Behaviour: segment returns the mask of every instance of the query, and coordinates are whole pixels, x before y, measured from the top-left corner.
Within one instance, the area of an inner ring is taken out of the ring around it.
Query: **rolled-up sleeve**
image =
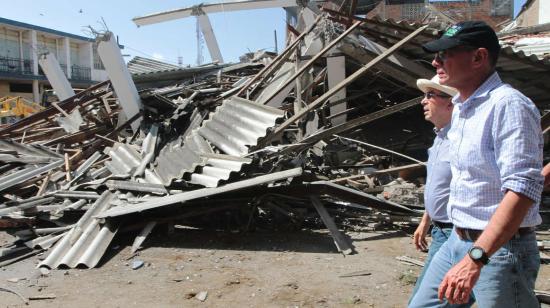
[[[540,115],[534,104],[524,97],[514,97],[498,104],[495,109],[493,136],[496,160],[499,170],[502,184],[501,188],[503,192],[510,190],[523,195],[533,200],[536,204],[540,203],[543,186],[543,178],[541,173],[543,154],[543,140],[540,125]]]

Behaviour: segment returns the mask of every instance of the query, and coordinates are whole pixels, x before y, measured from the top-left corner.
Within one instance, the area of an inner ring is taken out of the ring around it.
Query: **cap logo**
[[[461,29],[462,27],[455,25],[451,27],[444,33],[444,35],[442,36],[452,37],[456,35]]]

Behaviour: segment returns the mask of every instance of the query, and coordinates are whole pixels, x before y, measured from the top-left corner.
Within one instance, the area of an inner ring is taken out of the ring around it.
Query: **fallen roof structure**
[[[27,227],[25,249],[17,242],[3,250],[2,258],[13,259],[47,248],[48,254],[39,267],[95,267],[118,232],[125,229],[137,230],[134,252],[156,225],[213,214],[231,210],[248,215],[245,229],[257,218],[280,215],[293,221],[304,219],[306,212],[313,212],[331,232],[338,251],[347,254],[354,252],[352,243],[347,242],[331,215],[336,209],[359,210],[366,216],[397,222],[415,222],[422,214],[422,175],[412,175],[421,168],[432,140],[431,128],[420,115],[420,94],[415,85],[416,78],[431,78],[430,56],[422,52],[421,44],[434,38],[440,29],[438,24],[419,25],[383,20],[367,20],[327,9],[312,18],[303,18],[287,48],[273,59],[241,64],[212,64],[201,67],[183,68],[137,57],[128,64],[129,76],[116,75],[116,80],[128,89],[136,88],[139,97],[133,107],[140,107],[125,117],[120,90],[109,81],[94,86],[51,107],[0,130],[0,223]],[[497,67],[503,78],[531,97],[542,111],[549,106],[550,94],[543,80],[533,80],[533,76],[549,74],[550,66],[544,59],[523,56],[520,52],[505,47]],[[82,118],[75,131],[68,131],[55,119],[78,110]],[[120,64],[115,58],[105,66]]]

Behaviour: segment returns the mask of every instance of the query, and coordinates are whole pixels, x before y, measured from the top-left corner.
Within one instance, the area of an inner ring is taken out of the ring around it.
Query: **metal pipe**
[[[136,191],[143,192],[149,192],[154,193],[167,194],[167,191],[164,185],[156,184],[148,184],[129,181],[108,180],[106,183],[107,187],[111,189],[124,190]]]
[[[99,199],[100,195],[94,192],[80,191],[60,191],[53,194],[57,197],[63,198],[84,199]]]

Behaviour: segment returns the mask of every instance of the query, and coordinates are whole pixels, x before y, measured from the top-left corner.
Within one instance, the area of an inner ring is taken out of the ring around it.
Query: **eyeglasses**
[[[435,55],[436,62],[437,61],[442,63],[444,62],[453,54],[460,51],[472,51],[478,49],[477,47],[469,46],[459,46],[454,48],[438,51]]]
[[[426,99],[430,99],[435,97],[444,98],[451,98],[451,96],[450,95],[442,94],[437,94],[434,92],[426,92],[424,96],[425,96]]]

